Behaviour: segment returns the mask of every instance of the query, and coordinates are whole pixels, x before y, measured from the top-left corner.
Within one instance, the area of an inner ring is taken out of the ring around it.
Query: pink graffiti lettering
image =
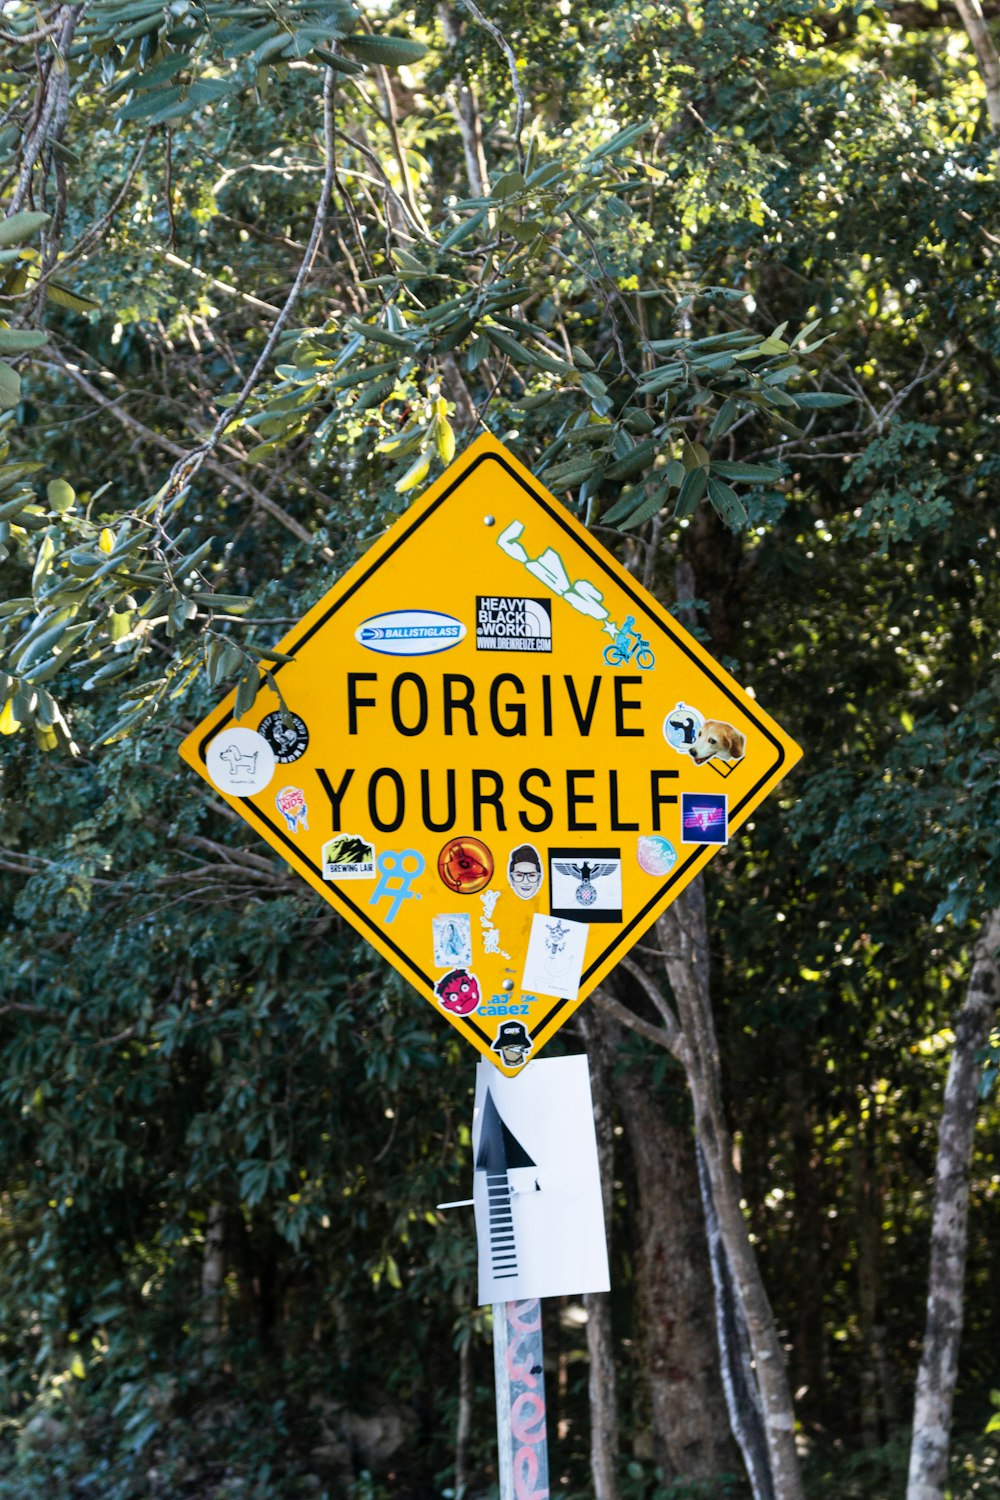
[[[516,1398],[511,1408],[511,1430],[514,1437],[520,1443],[538,1444],[544,1441],[546,1436],[546,1409],[544,1398],[532,1391],[524,1391]]]
[[[548,1486],[539,1489],[535,1489],[539,1468],[537,1453],[531,1448],[522,1448],[515,1454],[513,1465],[514,1488],[516,1500],[549,1500],[550,1492]]]
[[[533,1354],[529,1351],[522,1363],[517,1363],[517,1357],[521,1346],[525,1341],[525,1336],[520,1335],[509,1344],[506,1357],[508,1376],[512,1382],[520,1382],[532,1388],[537,1384],[536,1376],[532,1372]]]
[[[516,1333],[528,1333],[537,1331],[541,1325],[541,1310],[540,1301],[536,1299],[507,1304],[508,1327]]]

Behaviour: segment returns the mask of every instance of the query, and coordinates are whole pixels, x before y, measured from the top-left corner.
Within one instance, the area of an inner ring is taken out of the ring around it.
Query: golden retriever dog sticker
[[[727,722],[711,719],[707,719],[702,725],[689,752],[696,765],[703,765],[715,759],[725,765],[731,765],[742,760],[745,752],[745,737],[741,732]]]

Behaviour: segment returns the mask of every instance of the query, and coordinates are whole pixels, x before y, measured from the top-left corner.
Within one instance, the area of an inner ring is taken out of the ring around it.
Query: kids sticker
[[[432,918],[432,926],[435,967],[443,968],[468,967],[472,962],[471,918],[468,913],[438,914]]]
[[[588,849],[566,848],[549,849],[550,913],[555,916],[591,922],[617,923],[622,921],[622,892],[621,853],[619,848]]]
[[[457,968],[442,978],[435,986],[435,993],[439,999],[443,1008],[453,1014],[463,1016],[471,1014],[480,1003],[481,993],[478,979],[464,968]]]
[[[669,840],[659,835],[639,837],[637,844],[637,857],[640,868],[649,875],[660,877],[669,874],[677,859],[676,850]]]
[[[438,873],[443,883],[456,894],[465,895],[477,894],[488,885],[494,871],[494,862],[491,852],[482,840],[471,836],[466,836],[449,840],[443,847],[438,858]]]
[[[681,825],[682,829],[681,840],[683,844],[726,844],[728,840],[728,798],[725,794],[703,793],[682,793]]]
[[[360,836],[343,832],[325,843],[322,850],[322,868],[323,878],[330,881],[353,880],[370,880],[375,878],[375,853],[373,845]]]
[[[507,873],[508,884],[515,895],[524,901],[531,901],[538,893],[542,884],[543,874],[541,858],[537,849],[532,844],[521,844],[509,854]]]
[[[276,764],[275,756],[269,743],[260,733],[247,728],[233,727],[216,736],[208,746],[206,754],[206,768],[211,779],[217,788],[234,796],[250,796],[265,790],[273,778]]]
[[[288,786],[281,789],[276,795],[275,801],[278,809],[285,818],[289,831],[294,834],[298,832],[299,826],[308,831],[308,810],[303,791],[299,787]]]

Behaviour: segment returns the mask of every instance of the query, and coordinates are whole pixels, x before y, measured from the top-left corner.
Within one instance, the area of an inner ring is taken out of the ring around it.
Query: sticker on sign
[[[431,610],[408,609],[395,610],[371,617],[356,628],[355,639],[369,650],[384,655],[407,657],[427,655],[449,650],[460,643],[466,635],[466,625],[450,616]]]

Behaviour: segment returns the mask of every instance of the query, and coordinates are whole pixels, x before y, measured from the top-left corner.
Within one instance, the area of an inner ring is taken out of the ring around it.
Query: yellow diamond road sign
[[[778,783],[802,753],[773,720],[501,444],[487,436],[476,441],[278,644],[294,661],[275,667],[288,713],[264,686],[252,711],[236,721],[233,693],[183,742],[181,755],[470,1042],[509,1076],[521,1070]]]

